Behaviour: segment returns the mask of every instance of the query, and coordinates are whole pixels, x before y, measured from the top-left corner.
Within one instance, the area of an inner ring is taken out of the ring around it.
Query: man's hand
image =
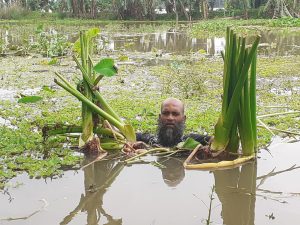
[[[148,151],[146,150],[149,146],[147,144],[141,141],[136,142],[126,143],[123,150],[127,155],[139,154],[145,151]]]
[[[149,146],[145,143],[141,141],[136,142],[132,143],[132,147],[135,149],[147,149]]]

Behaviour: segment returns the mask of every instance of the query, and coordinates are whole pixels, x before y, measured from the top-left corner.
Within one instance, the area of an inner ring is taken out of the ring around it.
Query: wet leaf
[[[117,69],[114,65],[114,60],[109,58],[105,58],[107,59],[102,59],[98,64],[93,67],[95,68],[93,68],[95,72],[100,73],[100,74],[105,76],[110,77],[116,74],[117,73]]]
[[[18,100],[18,103],[34,103],[41,100],[43,98],[39,96],[26,96],[21,98]]]
[[[185,142],[182,142],[177,145],[178,148],[187,149],[192,150],[197,147],[200,143],[195,140],[194,139],[189,137],[190,138],[187,138]]]

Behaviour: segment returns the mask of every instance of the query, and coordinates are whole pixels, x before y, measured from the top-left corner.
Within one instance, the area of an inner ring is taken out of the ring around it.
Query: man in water
[[[159,145],[165,147],[172,147],[176,146],[180,142],[185,141],[189,137],[190,137],[199,142],[203,145],[208,145],[211,138],[212,137],[203,135],[195,134],[192,133],[187,135],[184,135],[185,124],[186,118],[184,111],[184,106],[183,102],[178,99],[174,98],[168,98],[162,102],[161,107],[161,112],[159,115],[158,122],[157,135],[153,135],[145,133],[137,133],[137,141],[141,141],[147,144],[152,145]]]

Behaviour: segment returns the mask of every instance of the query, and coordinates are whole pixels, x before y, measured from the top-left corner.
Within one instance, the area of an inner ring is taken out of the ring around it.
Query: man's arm
[[[154,140],[155,140],[155,136],[151,134],[147,133],[138,133],[140,132],[136,133],[136,139],[137,141],[141,141],[147,144],[152,145]]]

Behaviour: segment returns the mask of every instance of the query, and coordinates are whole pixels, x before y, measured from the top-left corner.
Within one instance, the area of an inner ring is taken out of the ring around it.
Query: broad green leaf
[[[117,73],[117,69],[114,65],[114,60],[109,58],[104,58],[106,59],[102,59],[98,64],[93,67],[95,68],[93,68],[95,72],[99,73],[104,76],[110,77],[116,74]]]
[[[39,96],[26,96],[21,98],[18,100],[18,103],[34,103],[41,100],[43,98]]]
[[[200,143],[192,138],[190,138],[190,137],[186,139],[185,142],[182,142],[177,145],[177,147],[183,149],[187,149],[192,150],[196,148]]]
[[[125,124],[123,130],[122,130],[124,135],[128,141],[133,142],[137,141],[136,140],[136,136],[134,128],[130,125],[129,124]]]

